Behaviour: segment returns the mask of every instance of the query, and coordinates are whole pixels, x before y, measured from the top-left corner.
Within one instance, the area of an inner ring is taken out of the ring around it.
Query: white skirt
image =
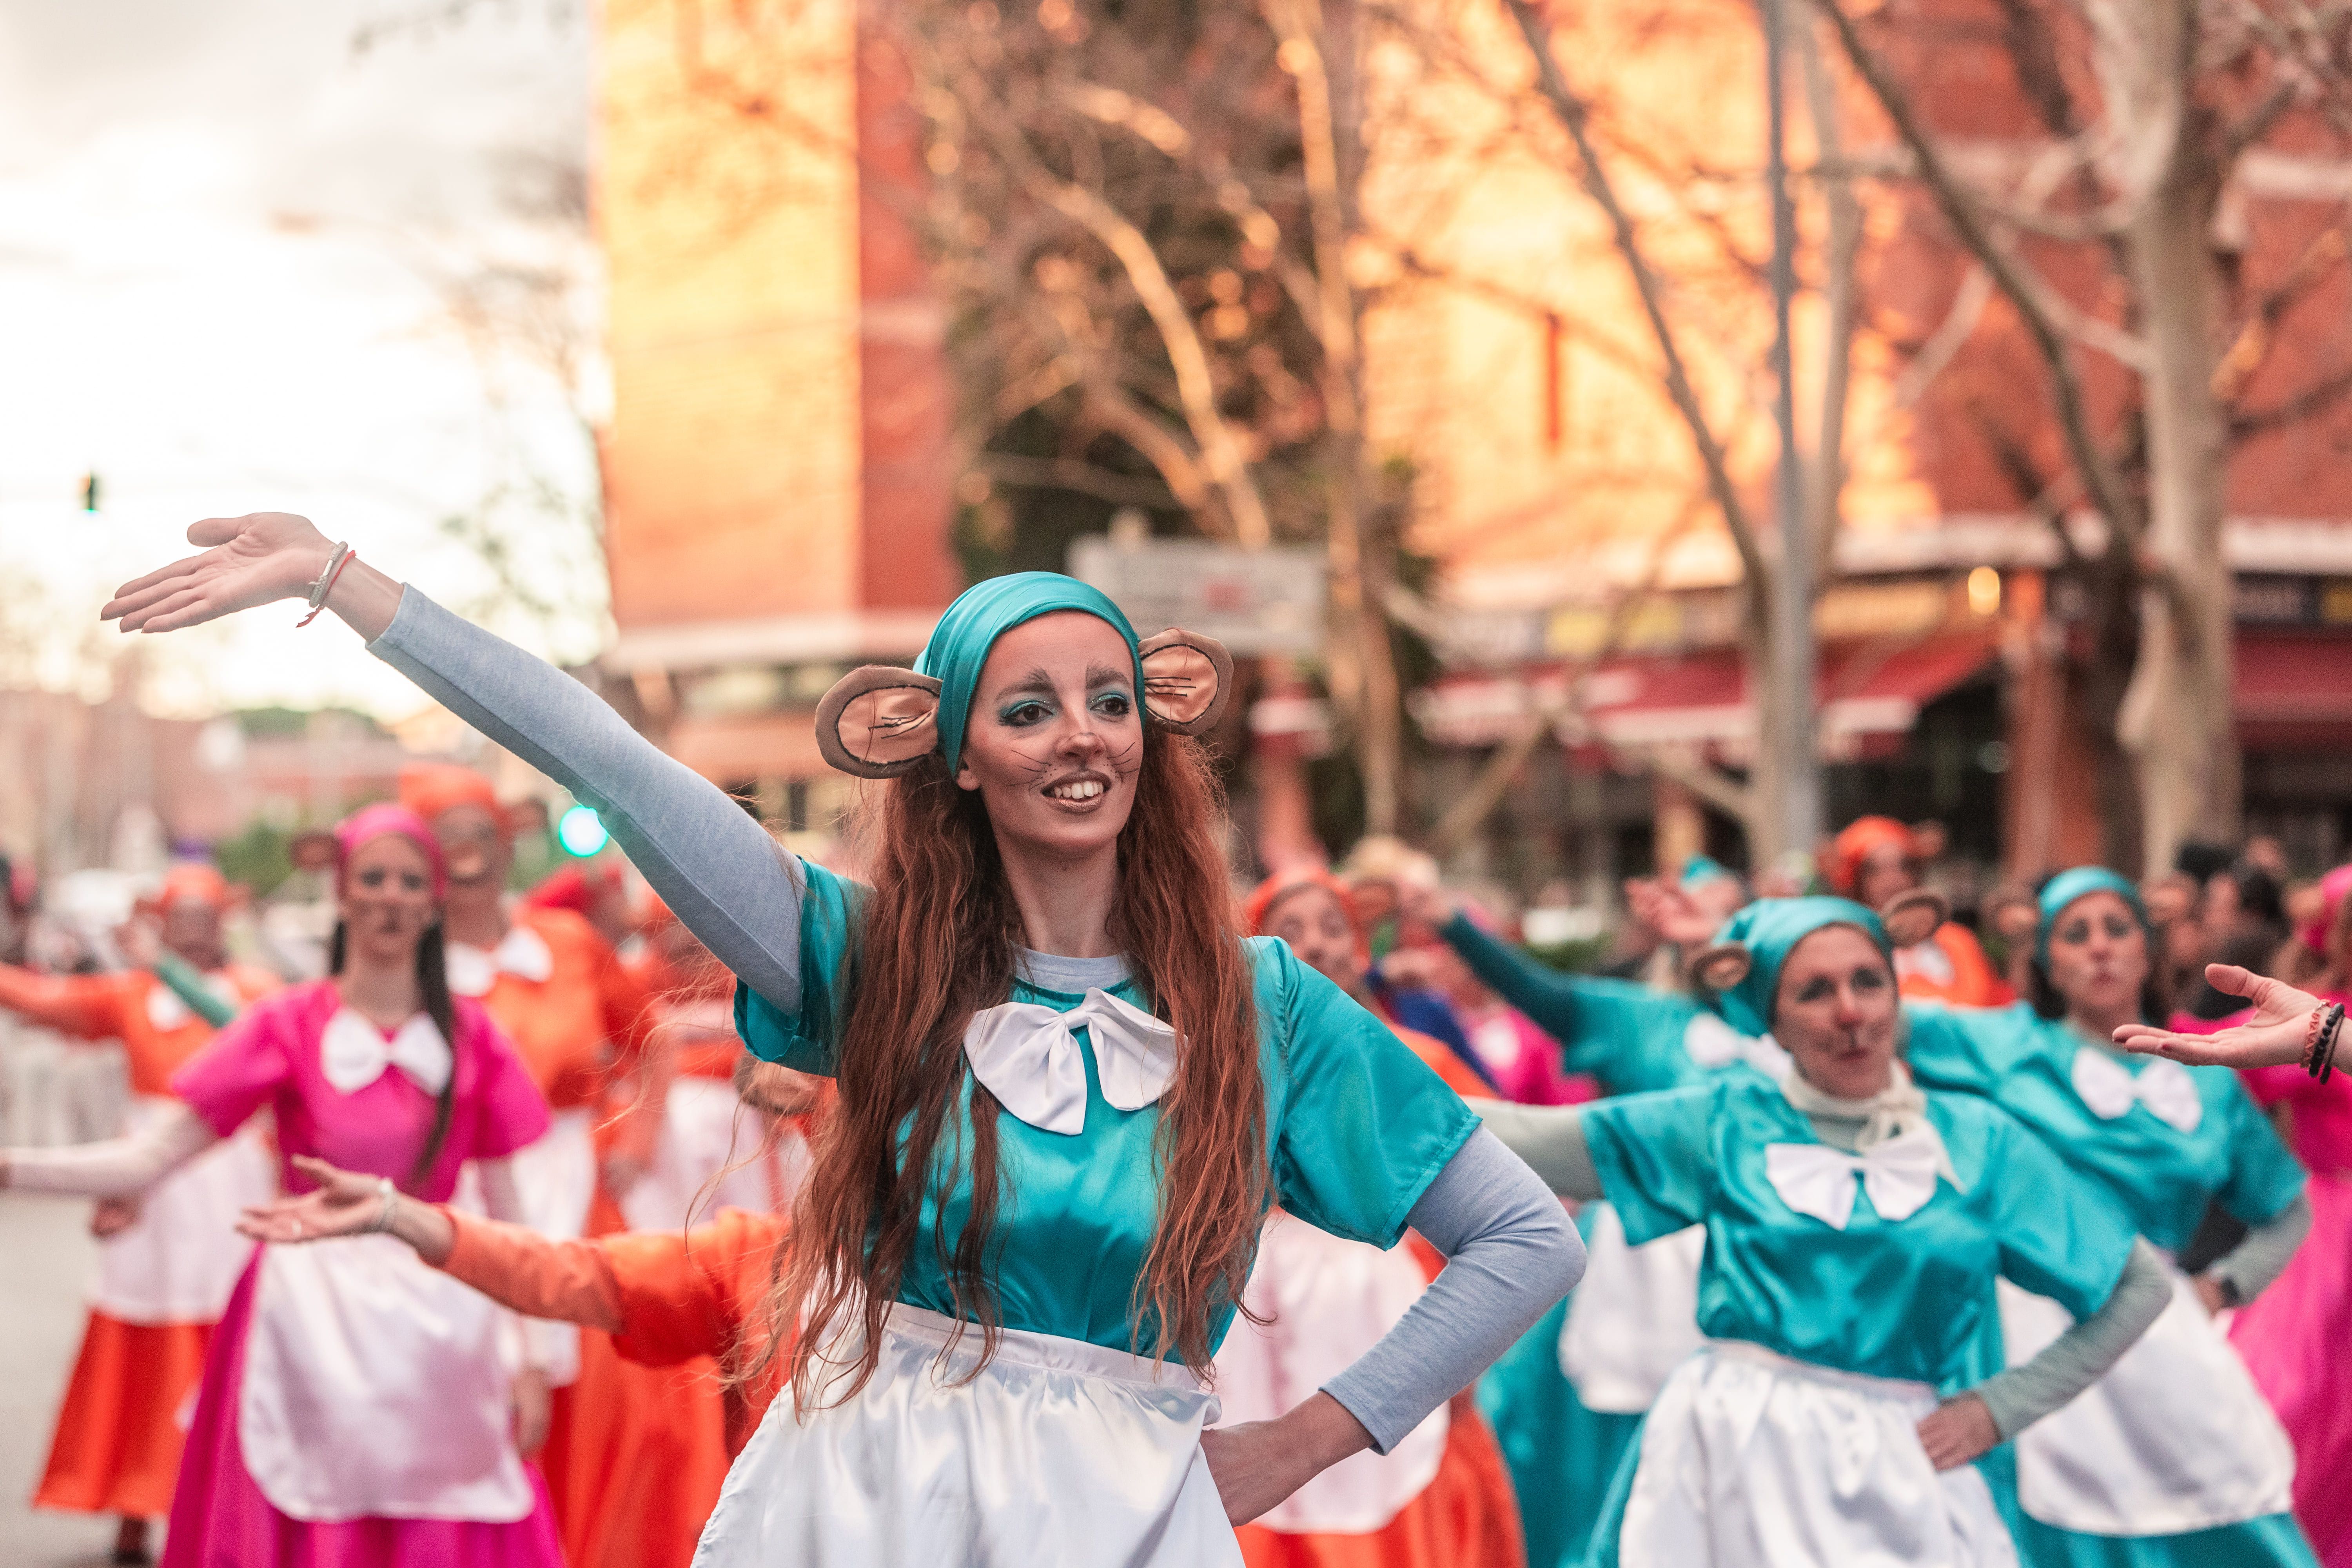
[[[310,1244],[265,1247],[254,1300],[237,1410],[238,1440],[247,1471],[268,1502],[291,1518],[313,1522],[383,1518],[512,1522],[530,1513],[535,1497],[511,1436],[509,1380],[499,1348],[505,1310],[419,1259],[404,1243],[387,1236],[362,1235]]]
[[[940,1358],[957,1325],[934,1312],[892,1304],[875,1374],[852,1400],[799,1415],[788,1392],[779,1397],[730,1470],[694,1558],[697,1568],[1237,1568],[1243,1560],[1199,1444],[1202,1429],[1218,1418],[1218,1402],[1183,1368],[1056,1336],[1006,1330],[995,1357],[973,1377],[980,1331],[968,1326],[952,1353]]]
[[[1973,1465],[1937,1472],[1917,1438],[1916,1425],[1939,1403],[1928,1384],[1854,1374],[1800,1363],[1751,1344],[1722,1341],[1704,1347],[1672,1375],[1644,1424],[1618,1547],[1622,1568],[2014,1568],[2018,1556],[1984,1480]]]
[[[254,1244],[234,1229],[244,1207],[266,1203],[278,1194],[277,1162],[257,1129],[249,1124],[162,1178],[143,1194],[136,1221],[100,1244],[91,1305],[108,1317],[131,1324],[210,1323],[218,1321],[252,1254]],[[171,1097],[141,1095],[131,1101],[125,1119],[125,1134],[135,1136],[163,1119],[185,1115],[185,1106]]]
[[[1698,1279],[1706,1241],[1704,1226],[1691,1226],[1632,1247],[1613,1206],[1598,1202],[1588,1244],[1588,1268],[1571,1296],[1557,1348],[1561,1370],[1585,1408],[1600,1413],[1635,1414],[1651,1409],[1671,1374],[1704,1342],[1696,1322]]]
[[[1269,1215],[1242,1302],[1250,1311],[1271,1320],[1262,1326],[1237,1315],[1216,1357],[1217,1394],[1225,1423],[1272,1420],[1312,1395],[1383,1338],[1426,1291],[1427,1279],[1412,1250],[1404,1245],[1387,1250],[1332,1236],[1278,1210]],[[1369,1534],[1385,1527],[1434,1480],[1444,1461],[1452,1415],[1443,1404],[1382,1455],[1365,1448],[1319,1473],[1255,1522],[1281,1533]]]
[[[2295,1460],[2291,1441],[2217,1323],[2209,1317],[2185,1276],[2172,1269],[2173,1300],[2143,1336],[2083,1395],[2021,1432],[2015,1443],[2020,1508],[2031,1518],[2063,1530],[2108,1536],[2174,1535],[2244,1521],[2290,1510]],[[1998,1290],[2007,1360],[2011,1366],[2028,1360],[2073,1324],[2063,1307],[2000,1280]]]
[[[520,1222],[541,1235],[559,1241],[579,1238],[584,1231],[599,1178],[593,1111],[585,1106],[553,1111],[547,1132],[509,1157],[509,1168],[521,1212]],[[525,1344],[520,1347],[510,1335],[505,1343],[510,1363],[532,1365],[545,1375],[551,1387],[567,1387],[577,1380],[580,1369],[579,1330],[574,1324],[539,1319],[511,1318]],[[470,1161],[462,1169],[451,1205],[477,1214],[488,1214],[476,1169]]]

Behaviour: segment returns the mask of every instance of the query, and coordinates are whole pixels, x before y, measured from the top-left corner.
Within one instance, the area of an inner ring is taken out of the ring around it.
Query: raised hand
[[[291,1163],[320,1184],[309,1193],[285,1195],[245,1210],[236,1226],[239,1233],[263,1242],[281,1243],[307,1242],[372,1231],[379,1226],[382,1210],[382,1190],[378,1177],[342,1171],[315,1157],[297,1155]]]
[[[123,584],[100,612],[102,619],[120,621],[121,631],[165,632],[196,625],[276,600],[304,597],[327,563],[332,545],[308,519],[290,513],[262,512],[234,519],[205,519],[190,527],[189,542],[210,548]]]
[[[2254,1016],[2246,1022],[2210,1035],[2183,1035],[2146,1024],[2125,1025],[2115,1031],[2114,1039],[2121,1048],[2143,1054],[2158,1054],[2190,1065],[2218,1065],[2239,1068],[2300,1063],[2313,1013],[2323,1005],[2321,999],[2273,978],[2260,976],[2235,965],[2210,964],[2205,976],[2217,990],[2251,1000]]]

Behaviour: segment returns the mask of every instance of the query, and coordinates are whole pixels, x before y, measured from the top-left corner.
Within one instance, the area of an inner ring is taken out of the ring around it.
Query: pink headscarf
[[[2321,910],[2317,918],[2305,925],[2298,934],[2302,943],[2317,956],[2328,957],[2329,937],[2347,893],[2352,891],[2352,863],[2332,869],[2321,879],[2318,887],[2322,899]]]
[[[446,867],[440,846],[425,820],[408,807],[387,802],[364,806],[345,818],[335,829],[337,890],[342,892],[344,875],[351,858],[363,846],[376,838],[394,833],[406,837],[423,852],[431,869],[434,897],[438,900],[446,895]]]

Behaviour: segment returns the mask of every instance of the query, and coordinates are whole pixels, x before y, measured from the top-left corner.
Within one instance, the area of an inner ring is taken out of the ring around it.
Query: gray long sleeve
[[[1574,1106],[1535,1106],[1501,1101],[1475,1100],[1468,1102],[1482,1119],[1487,1131],[1528,1165],[1551,1192],[1562,1197],[1589,1202],[1603,1197],[1599,1174],[1581,1125],[1581,1111]]]
[[[2143,1238],[2137,1238],[2109,1300],[2094,1315],[2076,1323],[2026,1362],[1998,1373],[1969,1390],[1984,1402],[2002,1441],[2010,1440],[2026,1426],[2066,1405],[2095,1383],[2144,1334],[2172,1300],[2171,1278],[2158,1253]]]
[[[2312,1226],[2314,1216],[2307,1193],[2301,1193],[2284,1208],[2270,1219],[2250,1228],[2239,1245],[2214,1264],[2209,1272],[2232,1285],[2239,1303],[2249,1302],[2276,1279],[2292,1259]]]
[[[562,672],[439,606],[413,586],[405,586],[394,621],[368,648],[479,731],[559,782],[597,810],[614,837],[679,920],[738,977],[788,1015],[799,1009],[799,876],[796,862],[732,798],[639,735],[608,704]]]
[[[1383,1454],[1486,1369],[1575,1284],[1585,1268],[1582,1241],[1566,1214],[1527,1165],[1489,1132],[1481,1129],[1442,1168],[1408,1214],[1408,1224],[1448,1259],[1431,1287],[1386,1335],[1323,1388],[1370,1433],[1375,1449]]]

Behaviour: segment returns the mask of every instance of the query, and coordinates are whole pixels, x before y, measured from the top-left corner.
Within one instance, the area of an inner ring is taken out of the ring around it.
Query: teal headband
[[[1687,889],[1716,879],[1738,881],[1735,875],[1717,861],[1705,854],[1695,854],[1687,858],[1683,867],[1678,880],[1681,887]]]
[[[1858,927],[1893,964],[1893,947],[1879,916],[1859,903],[1832,896],[1760,899],[1742,908],[1721,928],[1713,945],[1696,961],[1700,978],[1704,981],[1711,956],[1727,956],[1726,949],[1745,952],[1745,973],[1713,994],[1715,1006],[1733,1027],[1750,1037],[1769,1033],[1780,975],[1788,957],[1803,939],[1824,927],[1842,924]]]
[[[1135,699],[1139,707],[1143,698],[1139,643],[1132,626],[1115,602],[1092,585],[1059,574],[1031,571],[988,579],[969,588],[952,603],[936,626],[914,669],[940,682],[938,725],[942,752],[950,775],[956,771],[974,690],[993,643],[1005,633],[1034,618],[1057,612],[1075,611],[1096,616],[1118,632],[1129,649],[1136,684]]]
[[[2035,957],[2047,969],[2049,942],[2056,923],[2066,907],[2095,892],[2111,892],[2124,900],[2152,942],[2153,928],[2137,884],[2118,873],[2101,866],[2079,866],[2052,876],[2037,896],[2039,913]]]

